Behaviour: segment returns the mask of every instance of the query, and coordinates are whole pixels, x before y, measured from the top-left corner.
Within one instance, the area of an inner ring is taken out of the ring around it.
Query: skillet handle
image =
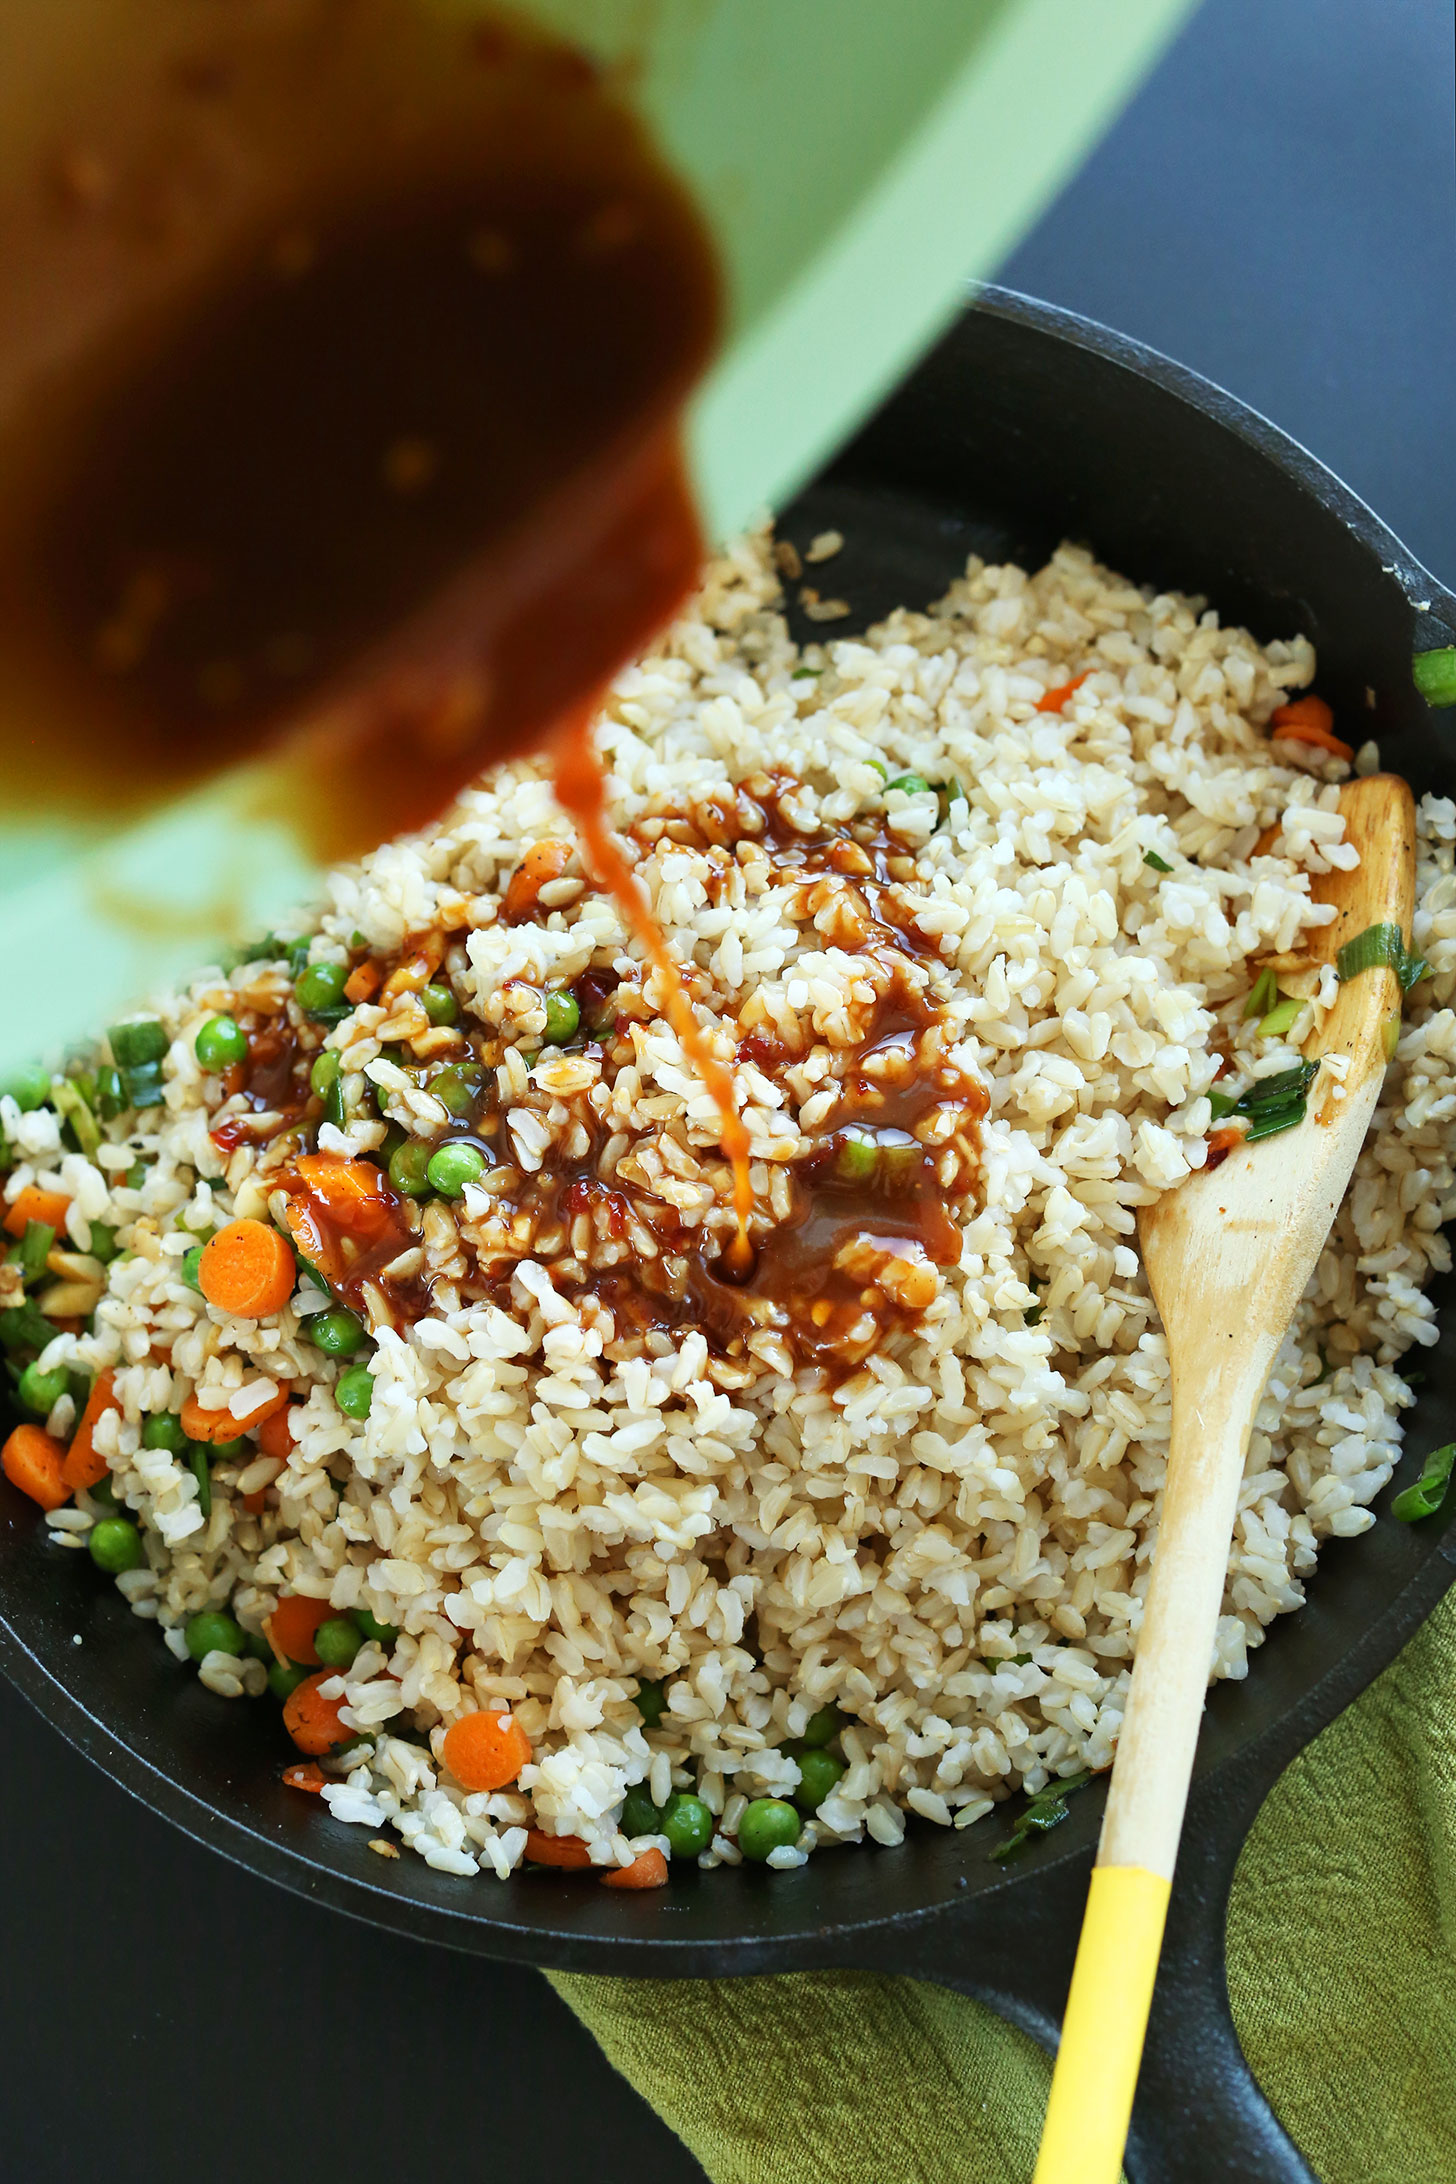
[[[1185,1827],[1127,2149],[1128,2184],[1318,2184],[1314,2174],[1274,2114],[1246,2061],[1231,2016],[1226,1986],[1224,1948],[1228,1894],[1245,1827],[1230,1824],[1231,1783],[1222,1769],[1216,1784],[1194,1790]],[[912,1959],[883,1965],[960,1990],[988,2003],[1051,2052],[1055,2049],[1083,1912],[1092,1856],[1091,1849],[1047,1869],[1031,1890],[1012,1884],[972,1899],[961,1916],[950,1914],[916,1936]],[[1249,1783],[1245,1825],[1250,1821],[1267,1785]]]

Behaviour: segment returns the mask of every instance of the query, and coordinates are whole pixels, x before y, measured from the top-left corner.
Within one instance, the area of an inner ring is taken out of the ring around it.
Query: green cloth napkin
[[[1325,2184],[1454,2184],[1456,2166],[1456,1593],[1451,1594],[1373,1687],[1290,1766],[1265,1802],[1239,1863],[1229,1919],[1230,1988],[1240,2039],[1273,2106]],[[1036,2046],[981,2005],[928,1983],[865,1973],[815,1972],[777,1977],[668,1983],[554,1974],[553,1983],[625,2075],[690,2147],[717,2184],[1029,2184],[1049,2079],[1049,2063]]]

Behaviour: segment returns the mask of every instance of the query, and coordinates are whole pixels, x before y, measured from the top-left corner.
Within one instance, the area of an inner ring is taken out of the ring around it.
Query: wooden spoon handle
[[[1173,1390],[1172,1423],[1164,1499],[1132,1677],[1034,2184],[1117,2184],[1213,1652],[1248,1441],[1267,1376],[1344,1192],[1379,1096],[1386,1024],[1399,1020],[1399,985],[1390,969],[1376,969],[1345,984],[1308,1056],[1325,1061],[1306,1122],[1263,1143],[1238,1147],[1219,1170],[1204,1170],[1149,1209],[1140,1228],[1144,1259],[1169,1340]],[[1393,923],[1409,938],[1414,869],[1414,814],[1410,790],[1393,776],[1378,776],[1349,784],[1340,797],[1349,837],[1362,853],[1357,870],[1329,874],[1315,893],[1338,910],[1311,950],[1325,961],[1370,924]]]

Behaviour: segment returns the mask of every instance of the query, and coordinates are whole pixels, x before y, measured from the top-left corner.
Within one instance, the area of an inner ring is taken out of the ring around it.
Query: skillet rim
[[[556,1969],[662,1976],[742,1974],[850,1963],[913,1965],[916,1944],[929,1924],[951,1919],[969,1935],[980,1907],[1089,1862],[1103,1803],[1100,1787],[1078,1802],[1071,1823],[1032,1860],[997,1871],[967,1895],[820,1924],[793,1921],[791,1892],[783,1890],[784,1923],[754,1932],[681,1939],[645,1929],[646,1900],[614,1900],[619,1930],[609,1934],[582,1930],[583,1895],[552,1876],[555,1915],[576,1923],[562,1929],[512,1920],[508,1898],[494,1898],[481,1882],[465,1881],[460,1909],[401,1894],[398,1887],[346,1872],[306,1846],[327,1844],[341,1823],[297,1829],[300,1846],[268,1836],[157,1768],[69,1690],[11,1621],[0,1594],[0,1668],[48,1721],[131,1795],[234,1864],[370,1924],[472,1953]],[[1456,595],[1418,561],[1374,511],[1302,445],[1228,391],[1147,345],[1081,315],[990,284],[971,292],[970,311],[1020,325],[1112,364],[1171,395],[1250,448],[1340,524],[1400,588],[1412,613],[1429,612],[1435,640],[1456,641]],[[1424,1542],[1425,1554],[1373,1624],[1360,1631],[1289,1708],[1196,1776],[1196,1793],[1206,1802],[1211,1781],[1239,1781],[1239,1833],[1286,1762],[1387,1664],[1456,1577],[1456,1523]],[[792,1877],[742,1872],[730,1883],[721,1873],[693,1878],[716,1889],[779,1886]],[[1237,1703],[1237,1687],[1224,1686],[1225,1703]]]

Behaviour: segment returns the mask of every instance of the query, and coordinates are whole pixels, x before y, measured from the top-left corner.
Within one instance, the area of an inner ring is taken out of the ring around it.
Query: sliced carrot
[[[585,1842],[577,1836],[554,1836],[532,1828],[528,1833],[524,1856],[531,1863],[575,1871],[591,1864],[590,1852]]]
[[[481,1710],[454,1722],[447,1732],[443,1747],[444,1763],[468,1792],[487,1792],[501,1789],[514,1781],[531,1757],[531,1747],[524,1731],[509,1712]]]
[[[23,1187],[7,1210],[4,1219],[5,1230],[12,1236],[21,1237],[30,1221],[50,1226],[59,1235],[64,1234],[66,1218],[71,1201],[67,1196],[32,1184]]]
[[[292,1392],[285,1385],[241,1421],[225,1406],[215,1409],[204,1407],[195,1393],[185,1398],[180,1414],[183,1430],[189,1439],[205,1443],[224,1442],[234,1439],[247,1430],[258,1429],[288,1406]]]
[[[84,1409],[64,1459],[62,1474],[68,1489],[89,1488],[99,1483],[109,1470],[108,1460],[95,1448],[93,1435],[96,1424],[105,1412],[116,1407],[114,1391],[115,1373],[108,1369],[100,1373],[93,1383]]]
[[[46,1510],[58,1508],[70,1499],[70,1490],[63,1479],[63,1445],[37,1424],[18,1425],[9,1435],[0,1451],[0,1467],[10,1482]]]
[[[1328,735],[1332,730],[1334,715],[1327,701],[1312,693],[1308,693],[1276,709],[1271,717],[1271,729],[1282,730],[1297,726],[1316,729]]]
[[[603,1885],[630,1890],[651,1889],[666,1885],[669,1875],[668,1864],[661,1851],[654,1847],[642,1853],[628,1866],[615,1869],[604,1876]]]
[[[530,916],[536,908],[541,887],[561,876],[573,854],[572,844],[558,840],[542,840],[530,845],[512,874],[503,900],[503,917],[507,923],[514,923]]]
[[[266,1488],[260,1488],[242,1496],[242,1506],[245,1512],[254,1516],[262,1515],[266,1506]]]
[[[296,1174],[312,1195],[323,1203],[334,1220],[347,1228],[367,1206],[369,1226],[377,1223],[377,1208],[386,1199],[387,1188],[383,1171],[372,1161],[345,1158],[324,1154],[305,1154],[295,1164]]]
[[[348,1739],[349,1732],[338,1717],[342,1700],[324,1699],[319,1686],[332,1679],[333,1671],[320,1671],[297,1686],[286,1701],[283,1710],[284,1726],[298,1749],[310,1757],[323,1756]]]
[[[351,973],[344,987],[344,997],[356,1005],[371,999],[380,985],[383,975],[382,967],[374,960],[365,958]]]
[[[1037,712],[1059,712],[1082,684],[1089,678],[1093,670],[1087,670],[1080,673],[1064,684],[1048,689],[1036,703]]]
[[[294,1764],[285,1769],[282,1776],[283,1783],[291,1788],[316,1794],[322,1793],[327,1779],[315,1761],[310,1760]]]
[[[293,1421],[295,1406],[286,1397],[282,1404],[270,1407],[258,1427],[258,1445],[263,1454],[286,1462],[292,1451],[296,1438]]]
[[[276,1654],[289,1662],[300,1665],[315,1666],[320,1662],[313,1639],[320,1624],[334,1616],[336,1612],[328,1601],[305,1596],[289,1594],[281,1597],[272,1615],[264,1624],[265,1633]]]
[[[198,1282],[206,1300],[220,1310],[238,1317],[260,1319],[281,1311],[292,1294],[296,1279],[293,1253],[280,1231],[256,1219],[244,1218],[228,1223],[204,1246],[198,1270]]]
[[[1275,739],[1302,743],[1325,751],[1349,763],[1353,761],[1354,749],[1341,739],[1312,727],[1297,723],[1274,731]]]
[[[1277,709],[1270,718],[1270,733],[1273,738],[1301,742],[1323,749],[1348,762],[1353,761],[1354,749],[1332,733],[1333,713],[1327,702],[1313,694],[1308,694]]]

